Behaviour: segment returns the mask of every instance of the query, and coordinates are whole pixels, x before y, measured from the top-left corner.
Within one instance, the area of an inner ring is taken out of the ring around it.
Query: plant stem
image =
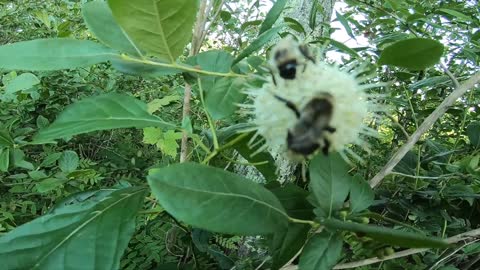
[[[162,63],[149,60],[145,59],[140,59],[136,58],[126,55],[121,55],[122,59],[127,61],[144,64],[163,67],[167,68],[178,69],[183,71],[192,72],[200,74],[213,76],[230,77],[247,77],[247,75],[240,74],[232,72],[227,73],[215,72],[204,70],[199,69],[176,63]]]
[[[369,182],[370,186],[373,188],[380,184],[384,177],[392,172],[393,168],[398,164],[408,151],[412,149],[415,144],[425,132],[429,130],[438,119],[447,111],[450,106],[454,104],[457,99],[463,95],[470,89],[476,85],[480,80],[480,72],[478,72],[473,75],[466,81],[457,88],[447,97],[443,101],[423,122],[411,137],[407,141],[392,157],[389,161]]]

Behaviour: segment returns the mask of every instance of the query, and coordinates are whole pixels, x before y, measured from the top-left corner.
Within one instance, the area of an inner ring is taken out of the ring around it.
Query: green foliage
[[[180,56],[183,51],[185,45],[189,42],[193,25],[198,7],[198,1],[194,0],[182,0],[173,2],[166,0],[159,1],[145,0],[132,2],[123,0],[109,0],[108,3],[116,20],[137,46],[148,53],[156,56],[160,59],[169,62],[175,62],[176,58]]]
[[[57,70],[89,66],[94,64],[108,61],[115,57],[116,53],[114,50],[99,44],[85,40],[61,39],[40,39],[36,40],[22,42],[0,46],[0,57],[2,61],[0,64],[0,68],[8,70],[13,70],[15,69],[37,71],[42,70]]]
[[[69,137],[75,135],[87,132],[116,128],[136,127],[140,128],[148,126],[175,127],[173,124],[167,123],[155,116],[149,114],[147,110],[147,105],[129,96],[112,93],[85,99],[69,106],[59,116],[49,127],[41,130],[35,137],[35,143],[46,142],[56,139]]]
[[[381,54],[378,63],[383,64],[406,68],[412,70],[422,70],[439,62],[444,50],[443,45],[439,42],[434,40],[422,38],[416,38],[412,39],[408,39],[399,41],[385,48]]]
[[[191,225],[212,231],[226,233],[247,235],[264,234],[272,233],[285,227],[288,219],[284,209],[274,195],[261,186],[239,176],[219,169],[193,163],[184,163],[170,166],[153,172],[147,177],[153,192],[161,204],[169,213]]]
[[[340,256],[342,247],[342,239],[338,234],[334,233],[330,233],[326,231],[316,234],[310,238],[305,246],[300,259],[299,267],[302,269],[331,269],[336,263]]]
[[[79,265],[90,266],[97,269],[117,269],[121,255],[126,247],[135,227],[134,218],[137,210],[141,207],[145,190],[137,187],[113,192],[101,201],[88,201],[83,203],[57,207],[52,213],[16,228],[7,235],[0,238],[0,255],[3,265],[7,269],[47,269],[58,268],[58,258],[62,258],[61,269],[73,269]],[[73,252],[76,256],[70,256]]]

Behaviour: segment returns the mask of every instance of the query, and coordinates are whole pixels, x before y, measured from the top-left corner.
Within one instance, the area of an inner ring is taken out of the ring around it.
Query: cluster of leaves
[[[432,67],[444,53],[452,59],[448,65],[457,78],[469,77],[478,61],[478,38],[461,33],[478,28],[478,18],[468,10],[468,4],[449,4],[442,8],[416,3],[388,1],[384,4],[350,1],[350,9],[343,15],[337,12],[337,18],[350,35],[370,32],[376,47],[353,49],[326,37],[313,43],[327,41],[337,50],[347,53],[346,63],[358,57],[389,66],[381,74],[380,80],[396,81],[386,94],[386,101],[396,109],[387,122],[376,121],[370,124],[390,138],[372,142],[372,150],[367,163],[350,168],[338,155],[317,156],[309,163],[309,181],[280,185],[277,181],[272,157],[266,152],[251,158],[252,150],[246,146],[252,134],[237,134],[238,129],[245,128],[245,116],[236,115],[236,104],[244,102],[242,90],[247,80],[252,84],[260,84],[246,75],[262,72],[263,58],[255,54],[277,36],[283,36],[292,30],[300,34],[307,34],[303,26],[291,17],[283,19],[289,31],[275,25],[287,1],[277,1],[263,20],[252,21],[249,14],[243,27],[249,39],[247,45],[225,42],[236,49],[210,50],[188,58],[183,57],[199,6],[196,0],[166,1],[140,1],[110,0],[68,5],[53,2],[53,15],[40,11],[34,14],[46,31],[28,38],[49,37],[0,46],[0,68],[5,70],[2,80],[2,128],[0,132],[0,169],[4,176],[1,181],[0,228],[8,232],[0,237],[0,259],[6,269],[55,268],[70,269],[79,265],[94,269],[149,269],[153,267],[177,267],[237,269],[279,269],[302,250],[298,264],[301,269],[331,269],[337,262],[373,256],[382,257],[401,247],[446,248],[446,242],[426,235],[443,237],[473,228],[479,223],[475,218],[479,173],[479,128],[477,110],[470,110],[479,96],[474,92],[447,113],[441,121],[413,151],[407,155],[377,193],[377,201],[367,181],[406,138],[402,132],[411,133],[453,87],[451,79]],[[221,168],[231,160],[232,148],[252,163],[268,181],[261,185]],[[180,102],[185,81],[192,85],[194,92],[193,114],[190,118],[180,119]],[[198,162],[175,164],[178,159],[178,142],[185,132],[193,145],[189,158]],[[9,34],[21,40],[14,17],[24,2],[6,5],[0,18],[15,26]],[[241,17],[220,9],[221,5],[215,1],[214,13],[220,12],[220,19],[211,25],[231,29]],[[437,266],[438,255],[412,257],[418,266]],[[88,29],[81,24],[59,23],[63,17],[81,14]],[[465,262],[476,250],[470,246],[463,257],[455,257],[454,265]],[[244,251],[250,235],[262,235],[262,241],[253,241],[254,247]],[[364,14],[365,21],[354,20],[350,14]],[[439,25],[445,17],[451,22],[447,27]],[[102,43],[87,40],[91,33]],[[409,262],[386,263],[407,267]],[[447,51],[439,41],[446,36]],[[315,26],[315,18],[312,14],[309,26]],[[143,133],[136,130],[123,130],[131,127],[143,129]],[[148,170],[148,186],[143,183]],[[29,70],[20,74],[10,70]],[[117,71],[133,75],[122,77]],[[372,218],[377,225],[367,225]],[[76,37],[68,39],[50,37]]]

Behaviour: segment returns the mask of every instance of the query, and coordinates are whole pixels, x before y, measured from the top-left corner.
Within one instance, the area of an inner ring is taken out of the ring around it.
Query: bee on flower
[[[375,135],[375,131],[367,127],[365,122],[377,108],[374,102],[375,98],[365,92],[366,89],[382,86],[378,84],[362,84],[369,78],[356,76],[363,72],[346,68],[342,69],[314,59],[304,45],[300,45],[294,40],[289,38],[281,41],[273,48],[269,62],[272,76],[264,79],[267,80],[260,89],[249,89],[247,93],[253,101],[252,105],[247,107],[253,115],[252,121],[256,130],[255,140],[260,134],[265,140],[265,144],[256,151],[259,152],[267,149],[275,153],[284,153],[293,160],[308,158],[318,152],[327,155],[332,152],[338,152],[346,159],[348,154],[360,160],[358,155],[349,149],[349,145],[356,144],[367,150],[368,147],[363,139],[364,135]],[[290,52],[290,60],[284,61],[285,52]],[[289,77],[282,76],[282,70]]]

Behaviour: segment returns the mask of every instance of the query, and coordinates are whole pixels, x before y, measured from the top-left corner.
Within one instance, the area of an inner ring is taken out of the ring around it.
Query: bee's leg
[[[314,63],[316,62],[313,56],[311,55],[310,54],[308,47],[305,45],[300,45],[299,48],[300,51],[305,58],[313,62]]]
[[[327,126],[323,129],[326,131],[331,132],[329,133],[334,133],[336,130],[336,128],[329,126]]]
[[[271,68],[268,68],[269,71],[272,77],[273,84],[276,86],[277,86],[277,82],[276,81],[275,76]]]
[[[300,118],[300,113],[296,107],[294,103],[276,95],[273,96],[278,99],[280,101],[284,102],[288,108],[292,110],[295,114],[297,118]]]
[[[324,144],[322,148],[322,153],[327,156],[328,156],[329,151],[330,143],[328,139],[324,138]]]

